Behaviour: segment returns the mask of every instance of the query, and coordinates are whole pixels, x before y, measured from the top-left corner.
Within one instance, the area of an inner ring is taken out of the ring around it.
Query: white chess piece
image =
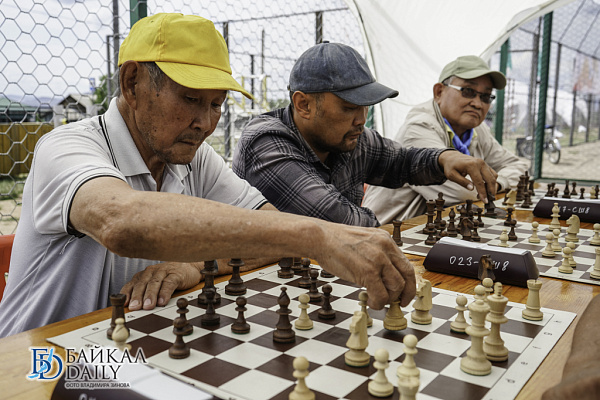
[[[487,358],[483,349],[483,340],[485,336],[489,335],[490,331],[485,328],[485,319],[487,314],[490,310],[490,306],[481,299],[485,293],[484,286],[478,285],[475,289],[476,295],[480,297],[471,303],[468,308],[472,316],[472,325],[465,330],[471,337],[471,347],[467,351],[467,355],[461,359],[460,366],[461,370],[469,374],[479,376],[488,375],[492,372],[491,363]]]
[[[590,275],[594,279],[600,279],[600,248],[596,248],[595,250],[596,258],[595,256],[595,261],[593,266],[593,270]]]
[[[577,246],[576,243],[572,242],[568,242],[566,245],[571,249],[571,252],[569,256],[569,261],[570,265],[572,268],[576,268],[576,262],[574,258],[574,253]]]
[[[560,229],[553,229],[552,231],[554,238],[553,236],[553,240],[552,247],[553,251],[557,252],[561,252],[562,250],[562,248],[559,243],[560,231]]]
[[[424,279],[417,284],[417,290],[416,294],[417,298],[413,304],[414,311],[411,314],[411,320],[413,323],[425,325],[426,324],[431,324],[432,320],[432,316],[430,312],[432,305],[432,289],[430,281]]]
[[[500,242],[498,245],[498,246],[503,247],[508,247],[508,234],[506,229],[503,229],[501,234],[500,235],[499,240],[500,238]]]
[[[570,265],[569,259],[570,257],[571,252],[571,248],[567,246],[565,246],[562,250],[563,254],[563,258],[561,266],[559,266],[558,271],[558,272],[567,274],[571,274],[573,273],[573,269]]]
[[[112,334],[112,338],[116,346],[119,350],[123,352],[127,349],[131,349],[131,345],[127,344],[126,342],[129,337],[129,332],[124,324],[125,320],[122,318],[116,318],[115,321],[115,327]]]
[[[539,292],[542,286],[542,282],[535,279],[531,279],[527,281],[527,285],[529,290],[526,304],[526,308],[522,312],[522,317],[525,319],[536,321],[543,319],[543,314],[540,310],[540,299]]]
[[[467,298],[463,295],[459,295],[456,299],[457,306],[455,308],[458,312],[455,320],[451,322],[451,331],[459,333],[465,333],[466,328],[470,325],[466,321],[464,314],[464,311],[466,311]]]
[[[400,300],[390,302],[389,308],[384,318],[383,323],[385,329],[394,331],[406,329],[407,325],[407,320],[404,315],[400,307]]]
[[[308,294],[302,293],[298,298],[300,305],[298,306],[301,310],[299,318],[294,322],[295,329],[305,330],[309,330],[313,328],[313,322],[308,315],[307,310],[310,306],[309,305],[310,298]]]
[[[396,373],[399,378],[418,377],[420,376],[420,370],[416,366],[414,359],[415,354],[419,351],[416,348],[418,341],[417,337],[412,334],[408,334],[403,338],[405,358],[403,362],[397,369]]]
[[[555,253],[553,249],[552,248],[552,244],[554,240],[554,234],[550,232],[546,234],[546,242],[547,244],[545,248],[542,253],[542,256],[551,258],[555,257]]]
[[[376,351],[374,355],[375,360],[373,365],[377,370],[375,377],[368,384],[368,392],[375,397],[388,397],[393,393],[394,389],[393,384],[389,382],[385,374],[385,371],[389,365],[388,360],[389,356],[389,352],[382,348]]]
[[[502,284],[498,281],[494,286],[494,293],[488,296],[488,304],[490,307],[490,311],[485,319],[491,323],[490,334],[484,338],[483,349],[489,361],[497,362],[506,361],[508,358],[508,350],[504,345],[504,341],[501,337],[500,332],[500,325],[508,322],[508,318],[504,314],[505,308],[508,302],[508,298],[502,295]]]
[[[369,315],[367,307],[368,297],[368,292],[366,291],[361,291],[358,296],[359,300],[359,304],[361,307],[361,311],[366,314],[367,318],[367,327],[371,327],[373,324],[373,320],[371,316]]]
[[[533,221],[535,222],[532,222],[532,235],[528,238],[529,243],[540,243],[540,240],[537,233],[538,231],[539,224],[537,221]]]
[[[350,366],[359,367],[369,365],[370,361],[370,355],[365,351],[368,346],[367,323],[367,316],[361,311],[355,311],[349,328],[350,336],[345,345],[350,349],[345,354],[345,363]]]
[[[600,246],[600,224],[597,223],[593,225],[594,233],[594,235],[590,242],[590,245]]]
[[[306,377],[309,375],[309,364],[308,360],[304,357],[296,357],[293,362],[293,366],[294,370],[293,375],[297,379],[297,383],[293,391],[289,394],[288,399],[291,400],[315,400],[315,394],[307,386],[305,382]]]
[[[558,203],[554,203],[554,205],[552,209],[552,215],[551,213],[552,220],[549,226],[550,231],[551,230],[556,229],[560,229],[561,226],[559,220],[560,215],[559,212],[559,208]]]

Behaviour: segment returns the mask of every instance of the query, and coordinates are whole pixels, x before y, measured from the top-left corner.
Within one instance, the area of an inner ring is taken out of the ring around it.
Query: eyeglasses
[[[478,94],[482,102],[487,104],[491,104],[496,97],[497,96],[487,93],[479,92],[471,88],[462,87],[454,85],[448,84],[444,84],[444,85],[457,90],[461,92],[463,98],[474,99]]]

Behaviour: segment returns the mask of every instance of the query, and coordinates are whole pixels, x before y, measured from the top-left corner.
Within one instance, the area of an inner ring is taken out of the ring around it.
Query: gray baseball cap
[[[440,83],[452,76],[456,76],[463,79],[472,79],[480,77],[480,76],[489,75],[492,81],[494,88],[501,90],[506,86],[506,78],[502,72],[491,70],[486,62],[479,57],[472,55],[459,57],[445,66],[441,73],[439,80]]]
[[[358,105],[365,106],[376,104],[386,99],[398,96],[398,92],[377,82],[371,73],[366,62],[355,49],[343,44],[323,42],[308,49],[299,57],[291,71],[288,89],[293,92],[298,91],[306,93],[312,93],[331,92],[347,102]]]

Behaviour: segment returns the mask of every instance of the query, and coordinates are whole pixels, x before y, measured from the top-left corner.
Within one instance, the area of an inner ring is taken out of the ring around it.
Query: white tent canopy
[[[478,55],[488,61],[493,54],[520,25],[571,2],[572,0],[425,0],[418,1],[397,0],[345,0],[361,21],[364,32],[366,53],[370,66],[378,81],[399,91],[399,96],[382,102],[376,121],[378,129],[384,136],[394,137],[410,108],[432,97],[432,88],[445,64],[462,55]]]

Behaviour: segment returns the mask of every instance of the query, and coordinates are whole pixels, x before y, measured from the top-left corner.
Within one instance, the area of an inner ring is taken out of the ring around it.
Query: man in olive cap
[[[310,216],[344,224],[377,227],[379,222],[371,209],[361,206],[364,184],[397,188],[407,183],[416,185],[441,184],[448,178],[465,187],[465,191],[476,189],[481,199],[487,201],[487,193],[496,194],[495,172],[481,160],[439,146],[435,149],[417,148],[408,149],[364,126],[369,106],[396,96],[398,92],[376,82],[365,61],[355,49],[339,43],[323,43],[312,47],[301,55],[291,71],[289,85],[291,104],[287,107],[264,114],[252,120],[245,128],[234,155],[233,170],[261,191],[268,201],[281,211]],[[472,182],[463,176],[471,175]]]
[[[277,212],[258,191],[236,176],[212,148],[203,142],[216,128],[229,89],[250,96],[232,77],[225,41],[212,22],[200,17],[177,14],[158,14],[138,21],[121,45],[119,56],[120,95],[112,100],[106,114],[59,127],[39,140],[29,176],[24,188],[22,214],[14,242],[9,278],[0,307],[0,337],[16,333],[108,306],[109,294],[121,292],[127,295],[130,309],[149,308],[167,303],[174,290],[190,288],[199,282],[204,259],[308,257],[318,260],[329,272],[368,288],[370,305],[378,309],[399,298],[406,306],[415,295],[415,277],[413,268],[385,231],[344,226],[315,219]]]
[[[397,134],[395,140],[404,147],[453,148],[460,152],[483,160],[498,173],[497,180],[497,189],[501,192],[517,185],[520,176],[527,170],[527,164],[501,146],[492,135],[484,120],[495,97],[493,90],[502,90],[506,84],[506,77],[500,72],[491,70],[485,61],[476,56],[461,56],[444,67],[438,81],[433,87],[433,99],[416,106],[409,112],[403,125]],[[428,186],[420,186],[409,184],[397,189],[371,186],[366,190],[363,206],[370,208],[382,223],[388,223],[395,219],[404,219],[423,214],[426,208],[425,201],[438,198],[438,193],[443,193],[447,205],[457,204],[469,199],[477,199],[472,192],[453,182],[446,182],[442,185]]]

